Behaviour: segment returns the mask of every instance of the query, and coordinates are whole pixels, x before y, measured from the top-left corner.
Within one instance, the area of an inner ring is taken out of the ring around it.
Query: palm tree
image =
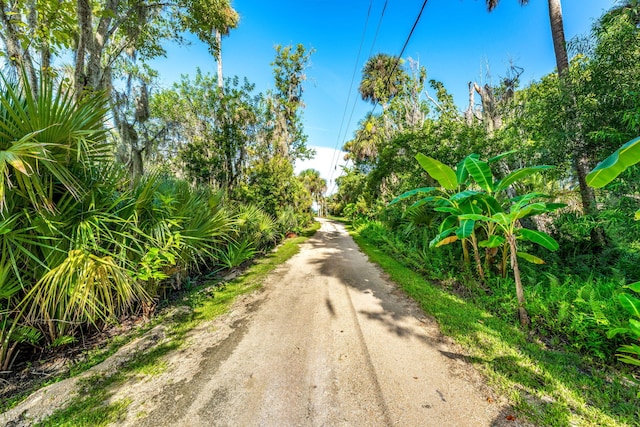
[[[221,50],[222,36],[227,36],[231,30],[237,27],[239,20],[239,14],[231,7],[230,0],[217,0],[218,5],[217,12],[214,16],[215,48],[215,53],[217,65],[218,82],[218,86],[221,90],[223,87],[222,57]]]
[[[596,205],[595,194],[592,188],[587,185],[586,177],[590,169],[589,158],[584,146],[586,146],[581,124],[577,119],[575,110],[577,105],[575,94],[571,89],[567,78],[569,71],[569,64],[564,31],[561,0],[548,0],[548,5],[550,22],[558,75],[561,81],[568,90],[569,99],[572,105],[573,113],[573,119],[571,124],[574,128],[573,153],[573,160],[577,175],[582,202],[583,210],[585,214],[594,214],[596,211]],[[486,0],[487,7],[490,13],[498,4],[499,0]],[[601,233],[596,233],[593,237],[598,244],[604,244],[604,238]],[[526,5],[529,0],[518,0],[521,5]]]
[[[355,135],[355,138],[349,141],[344,144],[343,150],[347,152],[346,158],[356,161],[361,162],[373,161],[378,156],[378,146],[383,135],[381,131],[380,116],[375,116],[369,112],[360,123]]]
[[[305,186],[318,206],[318,216],[323,216],[323,204],[324,196],[323,196],[327,189],[327,184],[325,179],[321,178],[320,172],[314,169],[307,169],[300,172],[299,176],[301,177],[303,185]]]
[[[221,48],[221,42],[222,36],[228,35],[230,30],[237,27],[239,19],[239,14],[231,7],[231,0],[186,0],[185,5],[188,12],[184,17],[186,28],[195,34],[198,38],[209,46],[210,53],[215,56],[218,69],[218,85],[222,90],[223,84]]]
[[[401,91],[403,86],[407,80],[406,72],[401,67],[403,59],[382,53],[378,53],[370,58],[366,63],[362,73],[362,79],[359,88],[360,94],[363,100],[368,101],[374,104],[380,103],[385,108],[390,100]]]

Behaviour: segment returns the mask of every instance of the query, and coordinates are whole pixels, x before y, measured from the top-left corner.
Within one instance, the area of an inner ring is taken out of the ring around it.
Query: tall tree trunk
[[[218,86],[222,92],[224,83],[223,80],[222,57],[221,37],[221,33],[217,28],[215,31],[215,35],[217,47],[216,56],[217,68]]]
[[[106,0],[104,8],[104,12],[101,17],[96,28],[94,35],[89,35],[92,37],[86,71],[87,77],[87,84],[94,90],[103,90],[109,88],[108,74],[103,63],[105,47],[109,39],[116,30],[118,25],[113,25],[113,19],[118,9],[120,0]],[[146,24],[142,22],[138,24],[142,26]]]
[[[12,20],[12,13],[17,12],[13,10],[7,10],[8,6],[5,1],[0,1],[0,21],[3,31],[0,31],[0,37],[4,43],[9,63],[16,68],[18,77],[22,79],[22,71],[24,71],[34,97],[37,95],[38,83],[36,72],[33,63],[28,47],[23,49],[19,37],[20,32]]]
[[[92,19],[92,10],[90,0],[77,0],[77,15],[79,31],[78,38],[78,42],[76,50],[74,72],[75,98],[79,99],[82,95],[87,84],[87,78],[85,66],[87,52],[91,49]]]
[[[578,116],[576,97],[569,80],[569,64],[563,25],[562,9],[560,0],[548,0],[549,14],[555,55],[559,78],[568,95],[570,112],[569,119],[570,133],[573,133],[572,156],[578,180],[583,211],[587,215],[591,215],[597,212],[595,193],[593,189],[587,185],[586,178],[590,168],[589,156],[586,151],[586,143],[583,128]],[[594,229],[591,238],[597,246],[605,246],[605,237],[602,229]]]
[[[569,69],[568,55],[566,49],[566,41],[564,32],[562,12],[560,0],[548,0],[548,4],[550,21],[556,61],[559,76],[562,78],[568,73]]]
[[[104,7],[104,12],[100,17],[94,32],[93,17],[93,6],[91,0],[77,0],[78,29],[79,33],[75,59],[74,74],[76,97],[80,97],[85,89],[94,90],[110,89],[110,77],[107,66],[103,64],[105,48],[110,38],[117,29],[117,25],[113,25],[113,20],[119,5],[119,0],[106,0]]]
[[[589,171],[589,159],[585,152],[585,141],[582,126],[577,117],[577,101],[575,95],[569,81],[569,65],[564,32],[561,4],[560,0],[548,0],[549,14],[557,68],[560,80],[568,94],[571,105],[570,124],[572,133],[574,133],[574,138],[572,150],[573,161],[578,178],[584,214],[591,214],[595,213],[596,203],[594,190],[586,184],[586,176]]]

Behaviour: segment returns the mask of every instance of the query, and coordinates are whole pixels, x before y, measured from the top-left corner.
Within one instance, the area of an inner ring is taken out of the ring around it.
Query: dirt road
[[[320,231],[302,247],[300,253],[279,269],[267,286],[266,295],[219,348],[212,348],[209,360],[202,360],[200,371],[190,380],[175,386],[168,386],[155,401],[163,403],[136,424],[148,425],[223,426],[472,426],[491,425],[501,409],[488,402],[487,395],[469,383],[469,368],[460,361],[443,356],[451,352],[431,321],[382,277],[379,270],[370,264],[341,225],[323,219]]]
[[[387,426],[483,426],[502,424],[501,407],[492,401],[478,374],[457,356],[457,350],[440,335],[437,326],[420,311],[415,304],[382,277],[381,272],[367,260],[341,225],[323,219],[321,229],[301,247],[301,251],[273,273],[262,291],[243,296],[228,314],[193,331],[186,345],[166,358],[167,368],[163,373],[128,382],[111,393],[111,402],[126,399],[129,403],[126,417],[120,425],[141,426]]]

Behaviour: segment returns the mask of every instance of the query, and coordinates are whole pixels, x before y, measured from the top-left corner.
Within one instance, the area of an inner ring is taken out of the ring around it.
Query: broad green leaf
[[[565,203],[545,203],[547,211],[548,212],[549,212],[562,208],[566,207],[568,205]]]
[[[489,167],[487,163],[471,156],[468,156],[465,160],[465,166],[469,173],[480,187],[486,191],[490,193],[493,191],[493,176]]]
[[[542,201],[537,203],[533,203],[522,208],[521,209],[510,212],[515,215],[515,219],[521,219],[530,216],[536,215],[547,211],[546,206]]]
[[[559,244],[550,236],[546,233],[538,231],[523,228],[519,230],[520,234],[525,240],[533,242],[538,244],[552,251],[555,251],[559,248]]]
[[[457,217],[461,220],[485,221],[488,222],[497,222],[492,218],[484,215],[478,214],[462,214]]]
[[[625,170],[629,167],[640,161],[640,136],[630,141],[625,144],[596,166],[586,177],[587,184],[595,188],[600,188],[609,183]]]
[[[630,289],[636,292],[640,293],[640,282],[636,282],[631,284],[625,286],[625,287]]]
[[[445,239],[453,233],[455,232],[456,228],[457,227],[452,227],[450,228],[445,230],[438,234],[434,239],[430,241],[429,246],[430,247],[436,246],[440,242]]]
[[[444,188],[448,190],[455,190],[457,187],[457,178],[455,172],[448,166],[437,160],[420,153],[417,153],[416,158],[423,169]]]
[[[636,211],[634,219],[637,221],[640,221],[640,210]]]
[[[485,195],[485,196],[479,199],[479,203],[483,204],[484,205],[486,209],[485,209],[488,213],[493,214],[500,212],[504,212],[504,210],[498,201],[493,197],[489,195]]]
[[[553,169],[555,167],[546,165],[540,165],[542,166],[537,166],[522,168],[514,171],[497,183],[495,190],[496,192],[504,190],[509,187],[513,183],[523,179],[533,174],[543,170]]]
[[[436,199],[441,196],[428,196],[417,201],[408,208],[410,209],[415,208],[423,205],[432,201],[436,200]]]
[[[505,157],[515,153],[518,151],[516,150],[511,150],[497,155],[489,159],[488,159],[487,163],[490,164],[498,161]]]
[[[422,188],[414,189],[406,192],[395,198],[388,205],[392,205],[400,201],[411,197],[417,194],[433,192],[436,188],[434,187],[424,187]]]
[[[532,192],[526,194],[514,197],[510,199],[512,202],[517,203],[526,203],[536,198],[550,198],[552,197],[544,193],[536,192]]]
[[[489,239],[481,241],[478,244],[480,247],[491,248],[502,246],[506,240],[503,236],[492,235]]]
[[[459,203],[467,199],[482,193],[476,191],[470,190],[466,190],[455,194],[451,196],[450,199],[453,202],[457,202]]]
[[[513,221],[512,217],[512,213],[508,215],[502,212],[499,212],[492,215],[493,222],[495,222],[501,225],[506,227],[510,225]]]
[[[458,224],[458,219],[457,215],[449,215],[451,216],[446,217],[440,225],[439,230],[439,232],[441,232],[448,229],[455,228]]]
[[[460,221],[460,225],[456,231],[456,235],[461,239],[468,238],[473,232],[475,224],[475,221],[474,221],[470,219],[464,219]]]
[[[469,174],[467,170],[464,165],[464,163],[465,159],[462,159],[457,165],[456,170],[456,174],[458,185],[463,185],[467,180],[469,176]]]
[[[530,254],[523,252],[517,252],[517,256],[529,262],[536,264],[545,264],[545,261],[540,258]]]
[[[437,207],[433,209],[436,211],[441,212],[445,212],[450,213],[457,214],[461,211],[457,208],[453,207],[442,206],[444,207]]]
[[[482,209],[477,200],[471,198],[467,198],[460,203],[459,208],[462,213],[467,214],[483,214]]]
[[[625,310],[634,316],[640,318],[640,299],[637,298],[630,294],[622,293],[618,297],[621,304]]]
[[[615,328],[608,331],[607,333],[607,337],[610,339],[618,335],[619,334],[626,334],[630,331],[629,330],[628,328],[624,328],[618,327],[620,328]]]

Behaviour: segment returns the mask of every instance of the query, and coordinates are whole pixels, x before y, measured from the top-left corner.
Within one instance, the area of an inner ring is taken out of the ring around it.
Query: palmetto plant
[[[86,324],[100,326],[110,320],[116,320],[118,316],[131,309],[135,301],[146,302],[149,298],[142,285],[130,277],[127,270],[116,263],[111,256],[100,257],[81,250],[72,250],[61,264],[47,272],[32,288],[21,302],[28,310],[26,316],[29,323],[45,331],[52,342],[71,334],[79,327]]]
[[[105,96],[98,95],[86,97],[79,103],[75,103],[70,92],[56,87],[52,79],[43,78],[37,99],[32,98],[30,87],[20,88],[17,84],[2,78],[0,89],[0,207],[6,212],[6,199],[8,191],[12,191],[21,198],[28,200],[34,209],[55,209],[54,196],[62,190],[77,196],[83,191],[81,184],[71,171],[76,164],[87,166],[106,158],[109,148],[105,141],[105,131],[103,126],[107,109]]]
[[[241,241],[246,240],[251,243],[254,248],[258,250],[265,250],[273,246],[278,239],[278,225],[274,219],[259,208],[252,205],[243,205],[238,208],[235,218],[236,226],[236,240]],[[295,220],[295,215],[292,219]]]
[[[239,242],[230,242],[220,253],[219,261],[223,267],[230,269],[237,267],[246,261],[252,259],[256,252],[251,241],[248,238]]]
[[[7,369],[13,361],[12,355],[18,342],[34,342],[40,339],[38,331],[24,323],[28,313],[36,313],[23,298],[43,276],[65,260],[71,241],[68,232],[70,221],[59,213],[60,202],[78,201],[87,195],[82,180],[92,174],[93,168],[106,158],[109,148],[105,141],[104,123],[106,110],[106,100],[104,96],[85,97],[81,102],[75,102],[71,93],[58,86],[51,78],[43,77],[35,98],[26,78],[21,85],[0,75],[0,235],[0,262],[3,276],[8,275],[12,280],[2,280],[0,363]]]
[[[5,226],[2,230],[7,243],[3,245],[3,256],[10,260],[12,269],[21,282],[24,274],[31,273],[22,262],[44,266],[47,258],[40,250],[54,251],[61,236],[55,236],[58,224],[41,220],[34,222],[37,216],[44,212],[55,213],[59,199],[66,195],[79,200],[85,191],[75,172],[79,164],[87,170],[106,158],[109,148],[105,141],[104,121],[106,110],[106,100],[104,96],[85,97],[80,103],[74,103],[72,94],[62,88],[58,89],[52,79],[43,78],[37,99],[33,98],[28,84],[21,88],[15,83],[0,76],[0,212]]]
[[[21,288],[20,284],[13,275],[9,266],[3,262],[0,266],[0,369],[4,371],[10,369],[17,354],[18,344],[27,343],[36,344],[41,338],[40,332],[36,329],[21,323],[22,318],[24,314],[24,309],[17,307],[15,301]]]
[[[44,336],[50,345],[72,341],[75,332],[88,326],[98,327],[140,307],[150,311],[162,280],[174,276],[179,287],[181,277],[204,264],[214,266],[221,246],[230,239],[233,222],[224,206],[221,192],[194,187],[185,182],[159,174],[150,174],[132,186],[124,170],[113,163],[105,136],[106,99],[101,94],[87,94],[76,101],[71,93],[44,76],[36,99],[30,89],[3,79],[0,85],[0,241],[0,367],[7,370],[14,359],[19,343],[34,343]]]

